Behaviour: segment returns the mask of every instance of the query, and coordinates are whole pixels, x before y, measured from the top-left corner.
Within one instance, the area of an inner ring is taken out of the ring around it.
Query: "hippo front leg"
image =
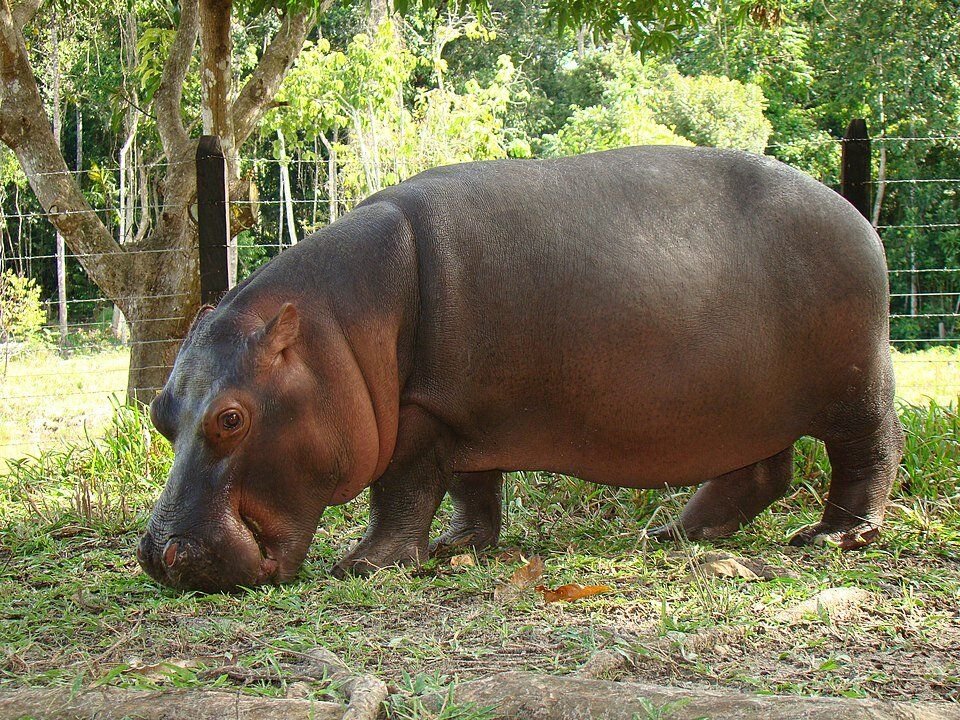
[[[429,532],[433,518],[446,491],[447,479],[435,456],[431,451],[400,467],[391,468],[370,487],[369,524],[363,538],[330,570],[335,577],[342,578],[349,574],[366,575],[384,567],[400,565],[418,565],[428,559]]]

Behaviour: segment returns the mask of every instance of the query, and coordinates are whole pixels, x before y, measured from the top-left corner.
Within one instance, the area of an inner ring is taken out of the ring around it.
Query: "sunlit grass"
[[[508,578],[517,564],[491,552],[456,570],[447,561],[431,561],[421,570],[389,569],[365,579],[331,580],[327,569],[362,532],[367,518],[364,499],[327,510],[305,565],[293,583],[230,595],[179,594],[159,587],[139,570],[133,551],[171,462],[171,450],[142,412],[102,403],[105,421],[97,441],[82,440],[12,461],[0,475],[0,685],[232,686],[212,669],[233,663],[272,679],[246,684],[244,692],[283,694],[295,654],[320,645],[340,655],[353,667],[382,675],[396,684],[432,689],[456,680],[513,668],[565,673],[577,668],[595,649],[613,644],[641,651],[655,641],[728,625],[746,629],[737,646],[684,663],[650,663],[639,677],[662,682],[716,683],[769,692],[952,699],[960,674],[957,657],[942,649],[957,641],[956,604],[960,594],[960,420],[954,407],[934,401],[898,405],[907,434],[903,465],[880,541],[863,552],[784,548],[786,538],[821,514],[830,468],[821,444],[806,438],[797,444],[794,484],[789,494],[733,538],[710,544],[659,545],[642,540],[641,528],[676,516],[691,490],[664,492],[603,487],[548,473],[514,473],[506,483],[507,512],[502,543],[546,560],[545,584],[605,584],[612,592],[572,604],[545,605],[533,591],[507,604],[494,600],[493,589]],[[758,630],[763,618],[835,584],[859,586],[876,594],[879,603],[859,622],[839,627],[822,621],[772,633]],[[687,581],[686,559],[713,547],[789,568],[792,576],[751,584],[723,578]],[[948,401],[957,351],[940,350],[895,356],[902,389]],[[47,355],[33,364],[37,372],[69,367],[115,367],[126,362],[120,352],[63,361]],[[18,416],[4,406],[4,420],[27,422],[54,406],[88,414],[82,405],[60,406],[55,399],[37,408],[22,404]],[[25,362],[17,382],[32,382]],[[434,530],[450,515],[445,502]],[[4,385],[3,394],[29,394]],[[390,717],[405,717],[400,707]]]
[[[716,683],[786,693],[947,698],[960,672],[956,658],[938,650],[957,636],[955,609],[960,592],[960,420],[953,409],[931,404],[899,406],[908,437],[903,466],[880,541],[864,552],[784,548],[786,538],[822,512],[830,465],[819,443],[806,439],[798,443],[792,492],[735,537],[712,544],[659,545],[642,540],[641,528],[677,515],[690,490],[664,492],[603,487],[548,473],[515,473],[508,478],[506,523],[501,545],[545,558],[544,584],[606,584],[613,592],[572,604],[545,605],[533,591],[507,603],[495,601],[492,589],[509,578],[517,564],[490,552],[462,569],[434,559],[421,570],[389,569],[370,577],[332,581],[327,569],[362,532],[367,514],[363,500],[328,509],[304,567],[293,583],[230,595],[179,594],[159,587],[140,571],[132,553],[171,461],[169,445],[152,430],[144,413],[123,408],[100,439],[13,462],[0,487],[0,686],[104,683],[134,687],[231,685],[211,669],[235,663],[275,680],[248,684],[245,692],[283,694],[286,670],[299,654],[321,644],[351,664],[402,684],[405,672],[427,687],[510,668],[566,673],[578,667],[595,650],[614,642],[639,651],[654,641],[724,626],[741,626],[746,634],[737,647],[681,665],[650,664],[648,680]],[[854,585],[875,592],[879,604],[859,623],[839,628],[823,621],[771,634],[757,629],[762,619],[831,585]],[[717,577],[689,583],[686,559],[714,547],[792,569],[793,576],[752,584]],[[450,516],[445,503],[434,531]]]
[[[894,368],[897,381],[897,395],[900,399],[913,403],[923,403],[932,399],[942,405],[952,404],[957,407],[960,394],[960,348],[950,347],[935,347],[916,352],[907,352],[893,351]]]
[[[122,401],[125,389],[129,352],[121,348],[103,350],[89,354],[75,354],[65,359],[60,357],[54,348],[39,347],[6,360],[0,356],[0,468],[4,459],[20,457],[69,442],[83,439],[86,434],[99,435],[109,423],[118,399]]]

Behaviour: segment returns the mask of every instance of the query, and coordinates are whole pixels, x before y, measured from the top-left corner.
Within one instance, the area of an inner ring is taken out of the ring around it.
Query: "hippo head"
[[[150,408],[153,424],[174,446],[174,460],[168,480],[137,550],[138,561],[151,577],[171,587],[212,592],[287,580],[293,576],[304,559],[321,516],[338,485],[338,467],[342,459],[341,432],[329,419],[338,413],[302,350],[301,320],[295,307],[287,302],[270,320],[211,308],[202,309],[178,355],[170,377]]]

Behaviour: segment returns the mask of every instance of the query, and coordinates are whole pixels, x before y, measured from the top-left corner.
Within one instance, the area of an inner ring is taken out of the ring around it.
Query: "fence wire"
[[[57,298],[45,297],[44,306],[50,322],[45,332],[51,339],[38,351],[36,344],[0,343],[0,458],[20,448],[37,447],[38,442],[4,435],[3,417],[29,414],[40,405],[55,405],[73,413],[76,407],[107,404],[107,398],[123,399],[127,377],[126,355],[141,346],[175,347],[180,340],[167,337],[130,340],[117,325],[113,316],[115,303],[154,301],[158,307],[176,308],[189,293],[169,292],[152,294],[135,293],[112,299],[93,292],[90,297],[68,297],[63,304],[69,311],[64,343],[57,343]],[[960,345],[960,264],[946,263],[931,267],[908,265],[910,259],[890,252],[890,248],[905,238],[960,247],[960,223],[951,218],[925,217],[922,212],[899,221],[876,224],[890,256],[891,343],[899,368],[915,368],[900,385],[903,390],[923,389],[933,382],[941,394],[960,396],[960,354],[948,351]],[[257,158],[243,161],[243,168],[252,168],[257,184],[277,188],[280,166],[290,167],[291,175],[305,175],[293,184],[293,196],[277,195],[263,199],[231,202],[236,208],[249,209],[255,205],[260,217],[260,227],[246,231],[239,240],[240,271],[246,273],[290,247],[288,216],[293,214],[297,238],[327,223],[330,204],[326,193],[326,160]],[[119,214],[124,211],[138,226],[144,222],[155,224],[160,212],[192,210],[181,206],[136,203],[131,206],[110,205],[52,212],[19,208],[11,213],[7,202],[0,202],[0,267],[39,276],[48,288],[54,278],[57,255],[49,250],[52,218],[93,213],[118,240]],[[83,274],[82,264],[115,256],[178,256],[195,253],[196,247],[157,248],[118,243],[116,252],[64,253],[72,277]],[[924,187],[955,195],[960,177],[876,177],[870,184],[889,193]],[[957,143],[960,135],[905,135],[870,138],[875,145],[903,146],[908,143]],[[182,327],[191,320],[185,314],[167,309],[137,320],[140,326]],[[344,195],[334,202],[338,215],[346,212],[363,199]],[[140,369],[165,375],[171,364],[152,364]],[[68,170],[65,174],[80,180],[89,175],[88,170]],[[150,163],[150,170],[168,169],[171,162]],[[800,143],[770,145],[771,150],[799,147]],[[119,168],[99,168],[98,173],[118,175]],[[946,348],[919,355],[917,349]],[[842,138],[831,141],[839,153]],[[112,358],[113,365],[97,361],[101,357]]]

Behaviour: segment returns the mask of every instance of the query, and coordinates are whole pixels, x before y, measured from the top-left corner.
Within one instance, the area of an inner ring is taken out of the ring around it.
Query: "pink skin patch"
[[[172,567],[176,560],[176,555],[180,545],[176,542],[168,543],[163,556],[163,560],[167,567]]]

